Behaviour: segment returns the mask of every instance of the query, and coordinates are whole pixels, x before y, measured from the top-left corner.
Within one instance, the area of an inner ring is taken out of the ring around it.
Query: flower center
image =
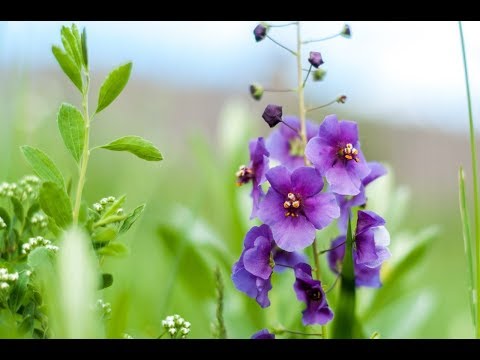
[[[358,151],[356,148],[355,149],[351,143],[347,143],[344,148],[340,149],[339,152],[339,156],[340,156],[348,161],[353,160],[356,162],[359,162],[360,160],[358,157]]]
[[[319,301],[322,299],[322,295],[319,289],[309,289],[307,292],[308,297],[313,301]]]
[[[298,212],[300,208],[301,204],[301,201],[299,197],[292,193],[288,193],[287,198],[283,204],[284,208],[288,211],[285,212],[285,216],[298,217]]]
[[[249,182],[254,177],[254,173],[252,169],[245,166],[246,165],[241,165],[236,173],[237,180],[236,182],[237,186],[240,186]]]
[[[290,149],[290,155],[293,156],[304,156],[305,146],[302,140],[297,136],[296,136],[289,141]]]

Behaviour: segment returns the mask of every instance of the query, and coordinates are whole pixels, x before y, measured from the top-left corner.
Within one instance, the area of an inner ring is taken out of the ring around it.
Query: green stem
[[[305,111],[309,112],[314,111],[319,109],[324,108],[333,104],[337,102],[337,99],[336,99],[334,100],[333,100],[323,105],[313,108],[308,109]]]
[[[299,331],[292,330],[282,329],[282,331],[287,333],[300,335],[309,336],[318,336],[323,337],[323,334],[321,333],[307,333]]]
[[[302,141],[305,148],[307,143],[306,126],[306,112],[304,94],[304,89],[302,61],[302,57],[301,52],[302,48],[301,31],[301,27],[299,21],[297,24],[297,50],[296,54],[297,58],[297,63],[298,101],[299,107],[300,129],[300,136]],[[320,266],[317,247],[315,238],[312,245],[313,254],[316,270],[317,280],[321,281],[320,280]],[[322,337],[325,338],[327,337],[327,330],[325,325],[322,325]],[[304,153],[304,161],[307,166],[311,164]]]
[[[297,54],[292,50],[280,43],[268,35],[265,36],[277,45],[286,50],[295,56],[297,56]]]
[[[310,65],[309,69],[305,78],[303,82],[303,83],[302,87],[305,88],[305,85],[307,81],[311,71],[312,67],[312,65]]]
[[[472,109],[470,89],[468,72],[465,46],[462,25],[461,21],[458,22],[459,28],[460,36],[464,69],[465,81],[467,96],[469,119],[470,142],[472,166],[474,198],[474,232],[475,236],[476,252],[475,272],[477,275],[476,294],[477,298],[476,305],[477,310],[476,313],[477,316],[476,337],[480,339],[480,312],[478,308],[480,300],[480,274],[478,274],[478,266],[480,263],[480,222],[479,199],[478,176],[475,135],[474,129]]]
[[[77,186],[75,202],[73,216],[73,222],[76,226],[78,223],[80,208],[82,197],[83,190],[85,183],[89,157],[90,153],[89,148],[89,140],[90,120],[88,108],[88,97],[90,81],[89,74],[87,73],[85,78],[86,82],[85,88],[82,95],[82,104],[84,116],[85,124],[85,134],[83,151],[81,161],[80,169],[79,178]]]
[[[315,42],[319,42],[331,39],[341,35],[341,33],[338,33],[336,34],[322,38],[318,39],[314,39],[305,41],[301,44],[307,44]]]

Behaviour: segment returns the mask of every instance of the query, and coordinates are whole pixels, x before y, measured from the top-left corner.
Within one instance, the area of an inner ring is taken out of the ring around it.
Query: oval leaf
[[[130,213],[124,221],[119,231],[120,234],[127,232],[135,222],[136,222],[143,212],[145,207],[145,204],[143,204],[134,209],[132,213]]]
[[[142,138],[138,136],[127,136],[116,140],[106,145],[100,146],[102,148],[114,151],[127,151],[137,156],[138,157],[148,161],[159,161],[163,159],[162,155],[158,149],[149,141]]]
[[[111,71],[103,83],[100,89],[98,103],[96,113],[98,113],[110,105],[121,92],[126,85],[129,79],[132,67],[132,63],[130,61],[129,63],[122,65]]]
[[[64,103],[60,108],[57,115],[57,121],[60,132],[65,145],[72,155],[78,164],[84,148],[85,132],[85,121],[80,111],[72,105]]]
[[[74,60],[76,64],[79,69],[81,68],[82,62],[80,51],[77,40],[71,29],[65,26],[63,26],[61,30],[61,37],[64,48],[67,54]]]
[[[78,89],[82,93],[83,83],[81,75],[80,70],[77,66],[74,61],[70,56],[57,46],[52,46],[52,51],[57,61],[64,72]]]
[[[64,188],[64,179],[62,175],[52,160],[42,151],[36,148],[25,145],[21,147],[21,149],[25,158],[30,165],[34,171],[42,180],[54,182]]]
[[[58,226],[65,229],[72,223],[72,207],[70,199],[63,188],[52,182],[44,182],[40,189],[39,198],[39,202],[42,209],[47,215],[53,218]]]
[[[87,39],[86,30],[84,27],[81,36],[81,43],[83,60],[85,68],[89,69],[88,68],[88,58]]]

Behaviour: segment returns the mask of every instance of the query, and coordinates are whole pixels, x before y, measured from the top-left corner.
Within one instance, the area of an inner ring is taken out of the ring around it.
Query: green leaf
[[[124,221],[119,231],[119,234],[122,234],[128,231],[135,222],[136,222],[143,212],[145,208],[146,204],[142,204],[133,210],[127,217]]]
[[[21,147],[21,149],[25,158],[30,165],[34,171],[42,180],[54,182],[64,188],[64,179],[62,175],[52,160],[42,151],[36,148],[25,145]]]
[[[57,121],[60,133],[66,147],[70,152],[77,163],[79,163],[84,148],[85,132],[85,121],[82,114],[75,106],[65,103],[60,106],[57,116]]]
[[[34,271],[42,267],[48,266],[53,264],[53,253],[46,248],[42,246],[43,247],[38,247],[33,250],[28,254],[27,261],[28,264]]]
[[[13,313],[16,313],[22,304],[24,300],[27,293],[27,287],[29,280],[29,276],[27,276],[25,272],[21,272],[19,276],[18,280],[16,281],[11,293],[10,293],[8,301],[9,308],[11,309]]]
[[[12,197],[10,198],[13,206],[14,213],[20,223],[23,224],[24,218],[24,211],[23,206],[20,201],[16,198],[14,197]]]
[[[103,247],[97,251],[98,254],[108,256],[126,256],[129,252],[128,248],[123,243],[117,242],[113,242],[106,245],[108,246]]]
[[[158,149],[150,142],[138,136],[125,136],[114,141],[106,145],[100,146],[102,148],[114,151],[126,151],[131,153],[138,157],[148,161],[159,161],[163,159],[162,155]]]
[[[85,68],[89,69],[88,68],[88,58],[87,39],[86,30],[84,27],[82,32],[81,39],[81,43],[83,60]]]
[[[118,96],[122,91],[126,85],[129,79],[132,67],[132,63],[130,61],[129,63],[122,65],[118,67],[112,71],[110,73],[104,81],[100,89],[98,103],[96,113],[98,113],[104,109],[112,103]]]
[[[94,242],[105,243],[114,240],[118,234],[117,230],[115,228],[109,227],[105,227],[107,228],[102,228],[96,231],[92,234],[92,238]]]
[[[351,219],[349,218],[346,238],[345,255],[343,262],[340,282],[341,282],[339,298],[334,319],[332,336],[333,338],[350,339],[354,337],[355,319],[355,281],[353,257],[353,243],[354,239],[352,235],[351,223]]]
[[[113,275],[109,273],[103,273],[102,275],[102,279],[100,283],[100,287],[99,290],[101,290],[110,287],[113,283]]]
[[[76,38],[71,29],[65,26],[62,26],[61,33],[62,42],[66,52],[75,62],[76,66],[81,70],[82,61],[82,57],[80,52],[79,43]]]
[[[58,226],[65,229],[72,223],[72,207],[70,199],[66,193],[65,189],[52,182],[44,182],[40,189],[39,198],[39,202],[42,209],[46,214],[53,218]]]
[[[6,209],[5,209],[2,207],[0,207],[0,216],[3,220],[7,226],[5,230],[11,229],[10,228],[11,221],[10,216]]]
[[[57,61],[64,72],[78,89],[81,92],[83,92],[83,83],[80,70],[77,66],[72,58],[60,48],[57,46],[52,46],[52,51]]]
[[[462,225],[464,244],[464,248],[467,261],[468,283],[468,295],[472,319],[474,327],[476,327],[476,309],[475,305],[476,299],[475,292],[475,277],[473,264],[473,242],[471,234],[467,205],[466,200],[465,180],[463,168],[460,166],[459,173],[459,190],[460,210]]]
[[[93,226],[94,228],[110,224],[111,223],[118,222],[122,221],[126,219],[126,216],[124,215],[112,215],[105,218],[103,218],[93,224]]]
[[[101,219],[104,219],[116,214],[117,210],[121,208],[126,199],[126,195],[123,195],[117,199],[116,200],[111,206],[107,208],[105,212],[102,214]]]

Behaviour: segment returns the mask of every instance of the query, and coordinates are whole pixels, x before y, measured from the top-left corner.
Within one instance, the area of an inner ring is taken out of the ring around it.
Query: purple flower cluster
[[[275,273],[291,270],[295,277],[293,289],[297,299],[306,305],[302,313],[303,325],[319,324],[324,325],[333,319],[334,314],[330,307],[320,279],[314,278],[307,258],[303,253],[306,248],[315,245],[316,234],[336,220],[340,235],[331,242],[331,247],[326,251],[329,267],[336,274],[340,275],[344,256],[348,218],[357,217],[353,248],[354,269],[356,286],[377,287],[381,285],[380,270],[382,263],[390,257],[388,248],[390,237],[383,218],[371,211],[365,209],[367,204],[366,187],[376,179],[386,174],[386,169],[379,163],[366,161],[361,149],[357,123],[352,121],[338,119],[336,115],[328,115],[319,126],[308,120],[301,121],[293,116],[284,116],[282,106],[269,103],[261,116],[273,131],[264,141],[262,137],[249,141],[250,161],[248,165],[242,165],[236,174],[238,186],[252,181],[252,208],[251,219],[257,218],[264,224],[250,228],[245,237],[242,254],[232,269],[232,279],[236,288],[255,300],[263,308],[270,306],[269,293],[272,289],[272,278]],[[324,62],[320,52],[311,51],[307,60],[311,65],[303,85],[304,86],[312,67],[318,69]],[[259,24],[254,31],[255,38],[258,42],[264,39],[271,26]],[[264,90],[260,85],[251,85],[250,91],[255,100],[260,100]],[[264,329],[251,336],[257,339],[271,339],[275,336]],[[350,28],[346,25],[339,34],[347,38],[351,35]],[[347,97],[342,95],[335,100],[339,103],[344,103]]]

